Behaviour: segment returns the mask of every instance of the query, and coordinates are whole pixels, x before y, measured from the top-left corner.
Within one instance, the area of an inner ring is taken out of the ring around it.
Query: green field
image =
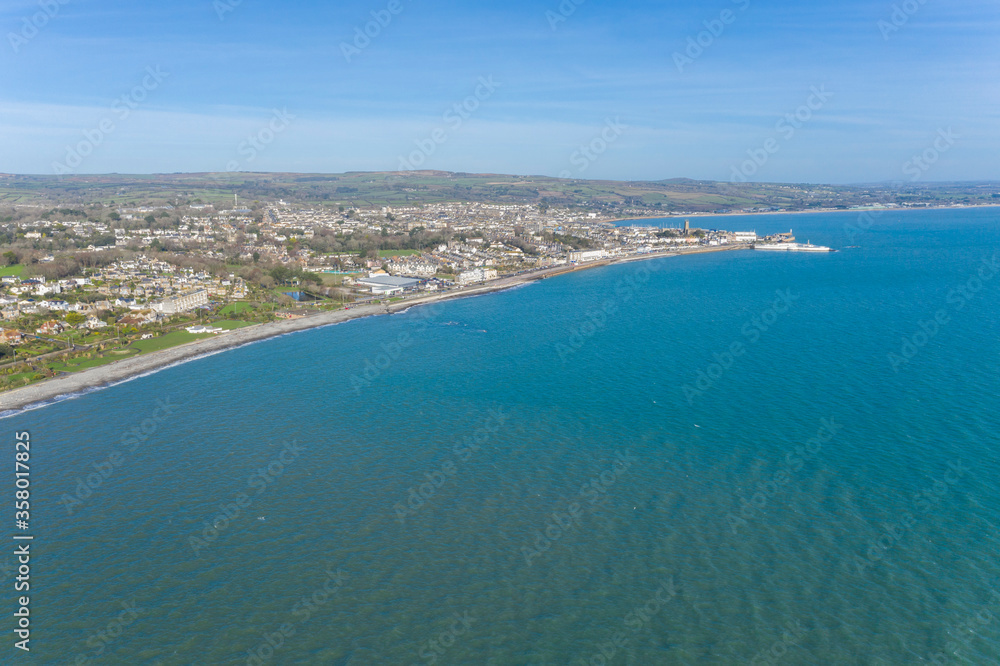
[[[997,183],[959,183],[921,184],[920,188],[893,185],[863,186],[697,181],[681,178],[652,181],[613,181],[491,174],[452,173],[428,170],[408,172],[357,172],[334,174],[270,173],[241,172],[143,175],[8,176],[0,185],[0,205],[72,203],[76,205],[111,204],[212,203],[229,206],[237,192],[250,206],[280,197],[330,213],[344,209],[471,201],[508,204],[574,206],[590,209],[600,206],[607,214],[623,207],[654,207],[658,211],[711,211],[720,207],[771,206],[800,210],[810,207],[915,201],[951,201],[969,204],[998,202]]]
[[[91,358],[81,358],[73,359],[63,362],[56,362],[47,364],[50,369],[59,372],[72,372],[105,365],[109,363],[136,355],[136,350],[128,350],[129,354],[109,354],[105,356],[99,356]]]
[[[15,276],[19,277],[22,273],[25,267],[24,265],[19,264],[0,268],[0,277]]]
[[[172,332],[156,338],[138,341],[132,343],[131,347],[145,353],[166,349],[209,337],[213,334],[191,334],[184,330]]]
[[[22,381],[26,378],[30,380],[28,383],[44,379],[44,376],[33,371],[27,372],[0,376],[0,385],[5,385],[8,387],[14,387],[26,385]]]
[[[409,256],[420,255],[422,251],[416,250],[380,250],[379,253],[380,258],[384,258],[398,256]]]
[[[233,302],[224,307],[219,313],[221,316],[239,315],[252,310],[256,307],[254,304],[245,302]]]
[[[233,330],[250,326],[255,325],[255,322],[248,322],[232,320],[222,320],[206,324],[209,326],[220,328],[227,330]]]
[[[46,364],[50,369],[57,372],[74,372],[90,368],[97,367],[122,359],[137,355],[166,349],[212,336],[214,334],[191,334],[181,329],[153,339],[136,341],[121,354],[108,353],[92,358],[79,358]],[[234,320],[220,320],[206,325],[227,330],[233,330],[254,325],[254,323]]]
[[[213,336],[215,334],[192,334],[184,330],[178,330],[153,339],[136,341],[132,343],[131,347],[138,350],[142,353],[148,353],[173,347]],[[204,324],[208,326],[220,328],[226,330],[233,330],[253,325],[255,323],[231,320],[222,320]]]

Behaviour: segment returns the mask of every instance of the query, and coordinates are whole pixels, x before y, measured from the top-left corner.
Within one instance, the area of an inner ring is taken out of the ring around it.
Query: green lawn
[[[111,354],[90,358],[82,358],[72,359],[65,362],[57,362],[48,364],[49,369],[59,372],[72,372],[100,366],[135,355],[138,351],[129,349],[127,354]]]
[[[32,382],[40,380],[44,378],[42,375],[33,371],[29,371],[29,372],[0,376],[0,384],[5,384],[13,389],[23,385],[25,385],[21,383],[24,378],[29,378]]]
[[[397,256],[407,256],[420,255],[422,251],[416,250],[381,250],[378,255],[382,258]]]
[[[169,333],[156,338],[133,342],[131,347],[138,350],[142,353],[148,353],[165,349],[213,336],[215,334],[192,334],[184,330]],[[221,328],[228,331],[254,325],[254,322],[247,322],[232,320],[222,320],[204,324],[207,326]]]
[[[135,341],[131,346],[143,353],[147,353],[169,348],[204,338],[211,337],[212,334],[191,334],[184,330],[172,332],[156,338],[145,340]]]
[[[234,302],[225,306],[219,313],[221,316],[238,315],[248,311],[252,311],[255,307],[255,304],[244,302]]]
[[[255,325],[255,322],[250,322],[231,320],[222,320],[206,324],[208,326],[220,328],[228,331],[250,326]]]
[[[26,266],[19,264],[0,268],[0,277],[13,276],[20,276]]]

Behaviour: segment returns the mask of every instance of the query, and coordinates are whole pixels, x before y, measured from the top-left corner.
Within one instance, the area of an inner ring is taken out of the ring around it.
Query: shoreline
[[[931,206],[915,208],[871,208],[840,210],[804,210],[759,212],[749,213],[741,212],[719,213],[706,213],[698,212],[681,215],[664,215],[631,217],[602,221],[602,223],[609,223],[617,225],[622,222],[639,222],[653,220],[681,220],[687,218],[697,219],[706,218],[773,216],[821,214],[861,214],[875,212],[905,212],[931,210],[998,208],[1000,204],[984,204],[982,205],[973,205],[957,206],[953,205]]]
[[[47,379],[36,384],[0,393],[0,414],[12,416],[32,408],[41,407],[78,396],[89,389],[101,389],[190,360],[291,333],[345,322],[356,319],[397,313],[417,306],[496,292],[569,273],[622,263],[695,254],[748,249],[742,246],[730,247],[718,246],[605,259],[579,264],[567,264],[498,279],[489,283],[449,292],[418,297],[386,305],[367,305],[306,316],[299,319],[262,323],[238,329],[212,337],[82,370],[77,372]]]

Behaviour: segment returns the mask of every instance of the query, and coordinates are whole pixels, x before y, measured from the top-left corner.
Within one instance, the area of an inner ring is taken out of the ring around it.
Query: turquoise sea
[[[823,255],[727,252],[622,264],[554,278],[513,290],[304,332],[220,353],[0,421],[12,460],[15,432],[30,431],[32,446],[32,660],[47,664],[905,664],[994,664],[1000,659],[1000,264],[1000,209],[887,212],[871,219],[852,213],[692,220],[698,224],[771,233],[794,228],[797,237],[842,250]],[[9,607],[13,610],[13,545],[0,557]]]

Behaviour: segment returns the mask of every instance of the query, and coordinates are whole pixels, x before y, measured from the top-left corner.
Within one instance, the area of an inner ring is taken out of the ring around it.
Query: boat
[[[753,246],[755,250],[774,251],[801,252],[834,252],[837,250],[824,246],[814,245],[807,241],[806,243],[789,242],[756,244]]]

